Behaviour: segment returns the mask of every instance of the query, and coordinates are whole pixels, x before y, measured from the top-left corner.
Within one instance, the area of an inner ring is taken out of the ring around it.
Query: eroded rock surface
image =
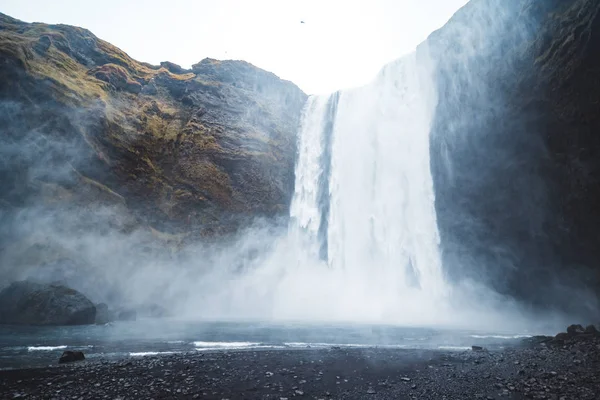
[[[27,281],[15,282],[0,292],[0,324],[23,325],[83,325],[95,323],[96,313],[96,308],[93,303],[82,294],[66,286],[42,284]]]

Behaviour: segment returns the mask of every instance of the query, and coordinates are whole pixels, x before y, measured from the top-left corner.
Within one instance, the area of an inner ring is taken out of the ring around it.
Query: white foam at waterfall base
[[[433,187],[429,165],[429,132],[436,99],[427,59],[418,60],[415,53],[386,66],[370,85],[340,93],[332,132],[325,132],[332,96],[311,97],[305,108],[300,132],[294,196],[291,205],[291,222],[287,235],[273,239],[269,253],[260,257],[255,267],[237,275],[207,279],[208,282],[219,281],[218,289],[210,288],[210,298],[203,300],[202,317],[255,318],[306,320],[380,322],[409,324],[428,324],[449,322],[453,317],[446,308],[446,289],[442,276],[438,246],[439,239],[435,216]],[[327,259],[320,259],[316,250],[317,232],[323,218],[327,218]],[[324,198],[329,199],[330,215],[326,214],[318,200],[319,193],[325,186],[328,190]],[[325,147],[324,134],[333,135],[329,157],[322,157]],[[329,185],[320,185],[321,179],[329,179]]]
[[[446,290],[442,275],[438,246],[439,238],[435,216],[433,186],[429,165],[429,131],[436,101],[428,64],[417,65],[416,55],[412,54],[385,67],[372,84],[340,93],[333,132],[323,132],[329,96],[311,98],[305,111],[296,174],[296,190],[292,205],[293,228],[314,235],[315,226],[324,215],[315,200],[318,182],[325,167],[321,164],[322,134],[333,134],[329,183],[330,211],[327,238],[328,258],[320,263],[305,259],[298,250],[286,250],[292,256],[301,261],[293,273],[287,272],[279,285],[278,305],[273,313],[290,314],[300,318],[318,317],[351,320],[414,323],[441,322],[446,318],[444,297]],[[292,296],[298,301],[281,301]]]
[[[235,246],[242,249],[259,243],[269,250],[257,255],[242,271],[233,273],[224,267],[236,262],[237,251],[224,252],[221,259],[215,261],[216,268],[199,280],[187,304],[186,315],[191,317],[244,320],[252,319],[401,324],[406,326],[491,327],[506,328],[506,315],[510,315],[512,329],[525,320],[512,309],[503,315],[490,313],[490,308],[479,300],[475,301],[465,291],[450,287],[444,280],[441,266],[433,184],[430,169],[429,136],[437,100],[426,50],[387,65],[370,85],[340,92],[332,132],[325,132],[330,124],[332,96],[311,97],[306,104],[300,131],[294,196],[291,205],[289,229],[281,236],[271,237],[258,230],[247,235]],[[327,221],[326,235],[320,238],[319,227]],[[325,238],[326,258],[317,250]],[[332,134],[329,150],[322,134]],[[328,214],[318,199],[327,199]],[[326,177],[328,185],[321,184]]]

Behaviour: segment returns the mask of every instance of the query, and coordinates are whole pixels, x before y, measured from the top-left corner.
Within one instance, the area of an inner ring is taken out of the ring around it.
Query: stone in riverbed
[[[25,325],[79,325],[94,324],[96,315],[96,308],[91,301],[79,292],[63,285],[43,284],[27,281],[19,281],[12,284],[0,292],[0,324]]]
[[[59,363],[67,363],[72,362],[81,361],[85,359],[84,353],[80,351],[64,351],[62,355],[59,360]]]

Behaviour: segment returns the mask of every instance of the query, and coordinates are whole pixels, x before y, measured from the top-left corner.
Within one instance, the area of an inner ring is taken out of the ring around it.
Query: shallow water
[[[0,326],[0,369],[54,365],[64,350],[82,350],[88,359],[119,359],[159,354],[170,354],[196,351],[200,352],[251,349],[285,349],[343,347],[376,347],[418,349],[464,350],[473,345],[481,345],[491,348],[501,347],[529,335],[520,333],[505,333],[373,325],[354,325],[350,324],[314,325],[302,323],[227,322],[187,321],[165,319],[149,319],[132,322],[117,322],[101,326],[51,327],[30,327]]]

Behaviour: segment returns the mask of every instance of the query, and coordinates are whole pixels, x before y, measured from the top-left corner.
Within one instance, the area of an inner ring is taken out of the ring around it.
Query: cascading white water
[[[425,51],[402,58],[386,66],[370,85],[325,96],[311,97],[305,107],[298,142],[295,189],[290,211],[290,222],[287,233],[273,237],[257,230],[235,246],[251,248],[259,244],[263,250],[239,272],[215,268],[210,275],[205,276],[201,314],[213,318],[251,318],[281,320],[360,322],[414,325],[450,324],[473,319],[472,314],[462,307],[444,281],[441,266],[432,177],[430,172],[429,135],[436,102],[433,82]],[[223,260],[214,261],[216,265],[230,265],[236,253],[223,252]]]
[[[311,96],[304,108],[301,130],[299,136],[297,165],[296,166],[295,191],[290,208],[290,215],[292,222],[292,230],[299,228],[304,232],[308,238],[307,246],[314,245],[316,250],[319,228],[321,221],[321,214],[318,202],[319,192],[319,182],[323,177],[323,170],[320,160],[323,150],[323,124],[327,116],[327,108],[329,96]]]
[[[420,326],[504,326],[508,314],[513,321],[521,318],[505,299],[499,300],[480,290],[476,282],[454,286],[444,281],[441,265],[432,176],[430,169],[430,130],[437,103],[426,47],[422,46],[419,52],[387,65],[370,85],[325,96],[311,97],[305,107],[298,142],[295,188],[287,231],[270,232],[258,226],[252,228],[231,246],[218,253],[211,261],[216,267],[203,274],[184,313],[191,316],[216,319],[377,323]],[[501,302],[502,313],[493,314],[491,305]]]
[[[418,290],[433,295],[440,294],[444,289],[438,246],[439,242],[434,205],[434,194],[429,162],[429,132],[436,101],[428,66],[412,54],[385,67],[372,84],[340,93],[332,131],[326,127],[331,97],[312,97],[306,107],[300,137],[299,157],[296,170],[296,192],[292,203],[291,214],[296,225],[314,236],[326,217],[326,260],[331,269],[342,271],[348,281],[357,286],[352,289],[358,294],[376,290],[379,295],[376,300],[387,299],[393,301],[399,293]],[[326,207],[317,201],[319,191],[328,190]],[[324,145],[328,135],[333,135],[329,150]],[[329,176],[323,176],[324,171],[330,172]],[[325,150],[331,153],[323,157]],[[327,185],[319,185],[326,179]]]
[[[216,268],[204,278],[202,309],[189,311],[213,318],[252,318],[278,320],[327,321],[429,325],[452,324],[459,319],[453,296],[445,285],[441,268],[432,179],[429,162],[429,132],[436,104],[433,80],[423,51],[418,59],[416,53],[386,66],[370,85],[325,96],[311,96],[305,107],[298,142],[295,188],[290,210],[290,223],[286,234],[270,236],[259,230],[235,245],[242,248],[260,247],[257,257],[242,268],[242,273]],[[223,259],[215,261],[215,265],[230,265],[237,252],[223,252]],[[461,320],[471,320],[471,314],[463,313]]]

